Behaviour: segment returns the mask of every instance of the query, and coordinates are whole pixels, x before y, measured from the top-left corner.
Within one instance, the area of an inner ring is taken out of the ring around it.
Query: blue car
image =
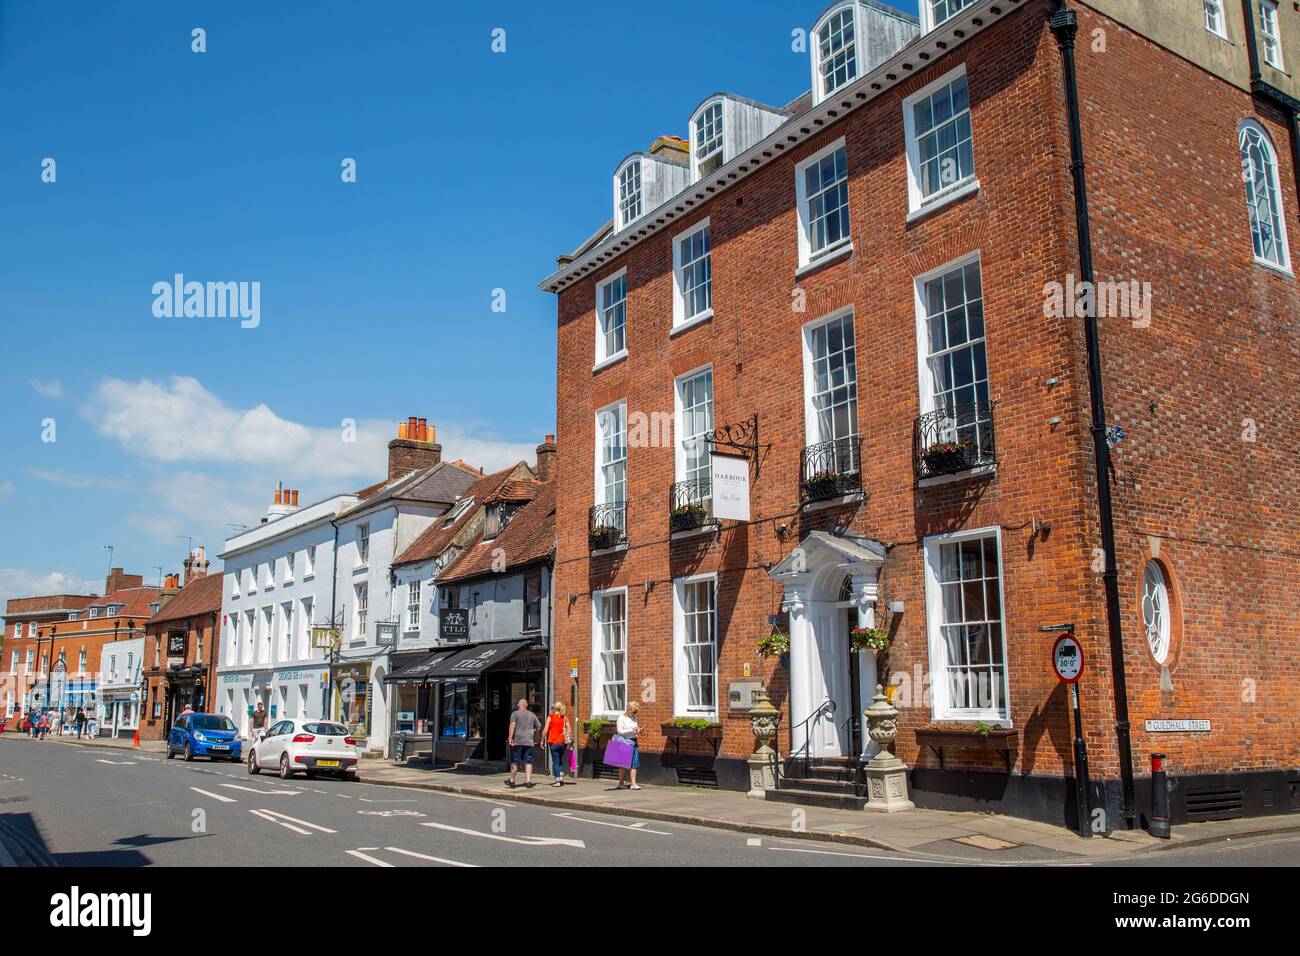
[[[169,733],[166,755],[171,760],[180,752],[188,762],[196,756],[205,756],[212,760],[223,759],[240,762],[242,745],[237,728],[228,716],[216,714],[192,713],[180,716]]]

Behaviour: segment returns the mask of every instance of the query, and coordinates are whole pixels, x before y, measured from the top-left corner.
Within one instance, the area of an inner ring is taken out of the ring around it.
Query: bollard
[[[1164,767],[1165,754],[1154,752],[1151,756],[1151,813],[1148,830],[1151,835],[1163,839],[1169,839],[1171,835],[1169,817],[1169,794],[1167,777]]]

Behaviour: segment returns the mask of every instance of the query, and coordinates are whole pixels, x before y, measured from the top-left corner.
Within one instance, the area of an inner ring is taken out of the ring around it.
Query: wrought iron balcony
[[[915,473],[918,480],[955,474],[976,468],[993,465],[996,461],[994,430],[993,402],[982,403],[941,409],[917,418],[914,429],[914,451]]]
[[[626,516],[627,506],[626,502],[616,502],[593,506],[589,511],[589,543],[591,551],[616,547],[626,541]]]
[[[670,489],[669,511],[670,517],[670,533],[692,530],[714,523],[711,493],[711,480],[707,478],[675,483]]]
[[[860,458],[861,436],[853,435],[808,446],[801,451],[801,465],[800,496],[803,503],[815,502],[860,493],[862,489]]]

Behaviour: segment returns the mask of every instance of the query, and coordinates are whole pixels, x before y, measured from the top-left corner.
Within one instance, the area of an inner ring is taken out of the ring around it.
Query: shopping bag
[[[569,772],[576,775],[577,771],[577,766],[576,749],[569,747]]]
[[[606,748],[602,761],[608,765],[624,768],[631,768],[633,748],[631,741],[627,738],[617,735],[612,737]]]

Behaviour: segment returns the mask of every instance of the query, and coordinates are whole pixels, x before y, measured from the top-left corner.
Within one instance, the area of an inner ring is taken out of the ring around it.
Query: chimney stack
[[[263,523],[291,513],[297,509],[297,490],[284,489],[282,480],[276,486],[273,502],[264,518]]]
[[[547,482],[553,480],[556,461],[557,449],[554,435],[547,434],[543,443],[538,445],[536,449],[536,465],[535,472],[537,480]]]
[[[203,547],[198,547],[193,550],[183,563],[184,573],[181,587],[187,586],[194,580],[207,575],[210,562],[206,559]]]
[[[442,446],[436,442],[436,428],[428,424],[427,419],[412,416],[398,426],[397,438],[389,442],[388,471],[387,481],[391,481],[415,471],[430,467],[441,462]]]
[[[115,567],[110,569],[105,584],[105,596],[121,589],[143,587],[143,575],[124,574],[122,567]]]

